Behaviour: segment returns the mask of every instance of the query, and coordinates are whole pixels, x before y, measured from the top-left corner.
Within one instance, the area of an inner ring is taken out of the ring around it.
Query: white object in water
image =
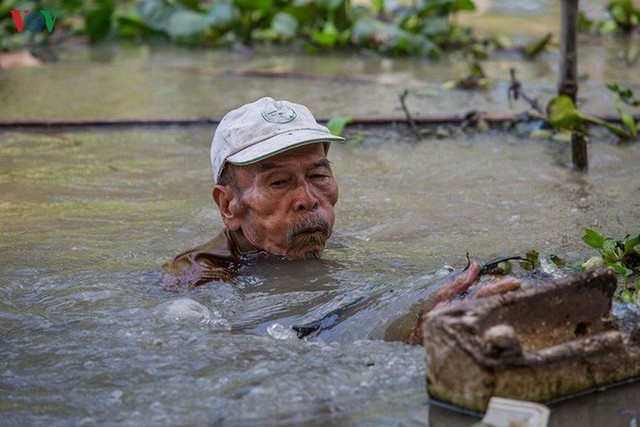
[[[542,404],[526,401],[517,400],[498,397],[491,397],[487,410],[482,420],[483,424],[488,424],[497,427],[547,427],[550,413],[549,408]]]
[[[274,323],[267,328],[267,333],[275,339],[280,340],[297,339],[296,333],[290,328],[278,323]]]
[[[190,298],[185,297],[167,301],[156,307],[155,312],[165,320],[170,322],[193,321],[197,321],[208,326],[214,330],[231,330],[231,326],[227,320],[223,318],[220,312],[214,308],[210,309],[196,301]]]
[[[156,308],[156,312],[162,315],[167,320],[209,320],[211,317],[211,313],[208,308],[194,300],[189,298],[178,298],[161,304]]]

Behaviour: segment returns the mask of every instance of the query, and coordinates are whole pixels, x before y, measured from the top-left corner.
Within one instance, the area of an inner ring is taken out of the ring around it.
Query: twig
[[[522,85],[520,81],[516,79],[515,72],[516,72],[514,68],[510,69],[511,80],[511,84],[508,89],[508,101],[511,106],[511,100],[517,100],[521,98],[530,105],[533,109],[539,113],[544,116],[545,114],[544,110],[541,107],[537,99],[533,99],[527,96],[522,90]]]
[[[404,111],[408,122],[416,137],[418,141],[421,140],[421,135],[417,126],[406,105],[405,100],[408,94],[408,90],[406,88],[403,93],[399,97],[403,111]]]

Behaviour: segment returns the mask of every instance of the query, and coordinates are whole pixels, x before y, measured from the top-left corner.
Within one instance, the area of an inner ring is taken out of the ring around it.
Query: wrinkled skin
[[[425,305],[423,314],[419,321],[404,340],[407,343],[413,345],[422,345],[423,341],[422,322],[423,318],[427,313],[447,307],[465,298],[465,294],[478,278],[480,271],[480,267],[476,262],[471,262],[466,270],[461,273],[449,284],[441,288],[433,294],[428,303]],[[477,292],[467,297],[472,299],[483,298],[494,295],[501,294],[515,290],[520,289],[521,285],[521,281],[515,277],[507,276],[483,285]]]
[[[221,216],[227,228],[252,249],[265,251],[271,254],[285,256],[291,259],[305,259],[318,258],[324,250],[326,241],[331,234],[335,219],[334,206],[338,200],[338,187],[333,175],[322,143],[314,143],[289,150],[256,163],[236,168],[236,189],[231,186],[216,185],[213,190],[213,197],[220,210]]]

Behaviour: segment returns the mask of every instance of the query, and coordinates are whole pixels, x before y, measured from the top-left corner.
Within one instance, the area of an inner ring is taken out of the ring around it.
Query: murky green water
[[[356,338],[381,338],[378,324],[399,313],[390,298],[377,297],[325,340],[299,341],[288,328],[363,295],[381,295],[392,288],[402,298],[429,286],[435,279],[431,276],[445,265],[461,268],[467,250],[476,260],[521,253],[535,247],[543,256],[553,253],[573,260],[592,253],[580,240],[583,227],[592,226],[618,236],[640,223],[639,175],[640,146],[595,141],[590,147],[591,172],[579,176],[566,167],[569,154],[561,143],[530,140],[500,132],[415,143],[406,131],[386,128],[349,131],[351,136],[363,134],[362,145],[335,145],[330,153],[341,187],[334,238],[320,263],[276,264],[245,269],[237,286],[219,284],[180,296],[160,290],[159,264],[181,249],[204,241],[222,226],[209,200],[208,128],[160,129],[33,133],[25,131],[2,132],[0,188],[2,193],[1,304],[0,417],[4,424],[98,425],[187,425],[229,423],[256,424],[396,423],[467,426],[474,420],[426,405],[422,351],[402,344]],[[630,385],[554,407],[552,425],[628,425],[629,417],[618,410],[637,408],[640,387]],[[202,305],[185,309],[180,299],[187,297]]]
[[[311,107],[316,115],[325,118],[336,116],[403,116],[398,97],[406,88],[411,92],[406,103],[414,115],[462,114],[473,110],[490,113],[518,113],[529,109],[523,101],[510,105],[507,99],[511,68],[515,68],[525,93],[545,105],[557,91],[558,54],[557,31],[550,17],[542,21],[544,33],[553,31],[557,41],[535,60],[524,61],[516,48],[533,40],[536,35],[514,36],[514,48],[503,52],[495,52],[482,65],[492,84],[484,91],[444,90],[443,83],[467,77],[470,68],[462,53],[455,53],[436,61],[341,54],[315,56],[286,53],[276,49],[267,49],[261,54],[251,56],[223,51],[198,51],[166,47],[132,46],[125,48],[80,48],[59,52],[59,61],[43,67],[4,71],[0,80],[0,119],[39,118],[168,118],[220,117],[238,105],[269,95],[279,99],[293,99]],[[614,97],[606,88],[606,83],[619,83],[640,92],[640,60],[628,65],[624,58],[626,50],[637,49],[638,38],[622,40],[583,36],[580,40],[578,69],[581,77],[579,94],[581,109],[592,114],[615,115]],[[511,31],[528,26],[531,17],[523,17],[523,21],[507,22]],[[246,77],[244,72],[261,72],[264,77]],[[470,24],[478,25],[485,21],[468,19]]]
[[[427,294],[451,268],[463,268],[467,251],[477,261],[536,249],[543,258],[555,254],[572,261],[595,253],[579,240],[586,226],[620,238],[640,225],[640,144],[614,145],[608,136],[596,133],[589,146],[590,170],[585,176],[571,171],[568,145],[499,131],[416,142],[403,126],[348,128],[348,137],[363,137],[362,144],[333,145],[330,154],[341,189],[334,234],[322,262],[255,265],[244,269],[236,285],[219,284],[178,296],[160,289],[160,265],[180,250],[206,241],[223,226],[210,198],[208,149],[212,127],[99,129],[42,131],[0,130],[0,425],[404,425],[469,426],[476,420],[426,403],[422,350],[382,339],[385,325]],[[197,52],[170,48],[134,47],[120,49],[100,48],[61,52],[61,61],[37,68],[5,71],[0,75],[0,118],[107,118],[220,116],[241,103],[268,95],[308,104],[317,115],[400,115],[398,93],[410,88],[409,107],[418,114],[460,113],[474,109],[500,113],[525,110],[524,104],[511,109],[506,100],[509,68],[515,65],[528,93],[545,99],[554,93],[558,57],[553,49],[530,63],[507,51],[487,62],[486,69],[497,84],[485,92],[444,91],[442,82],[463,76],[467,67],[455,56],[437,62],[345,56],[309,57],[273,52],[250,57],[226,52]],[[624,83],[639,90],[639,64],[627,66],[620,56],[620,42],[589,37],[580,58],[580,72],[588,74],[580,90],[586,112],[612,113],[612,99],[604,90],[604,82]],[[632,384],[553,406],[551,426],[630,426],[631,412],[640,409],[640,386]],[[290,326],[315,320],[334,308],[356,303],[351,318],[318,339],[306,341],[294,337]],[[525,20],[533,32],[544,34],[558,11],[554,2],[540,2],[542,11],[499,1],[491,6]],[[341,77],[321,80],[243,77],[229,73],[229,69],[278,71]]]

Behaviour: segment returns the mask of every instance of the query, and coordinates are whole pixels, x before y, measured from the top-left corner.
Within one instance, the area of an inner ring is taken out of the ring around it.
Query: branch
[[[533,99],[527,96],[522,90],[522,85],[520,81],[516,79],[515,72],[516,72],[514,68],[510,69],[511,80],[511,84],[508,89],[508,97],[510,107],[511,105],[511,100],[517,100],[521,98],[531,106],[532,108],[543,116],[547,115],[541,107],[537,99]]]
[[[418,141],[422,139],[418,128],[406,105],[405,100],[408,94],[408,90],[406,88],[403,93],[399,97],[403,111],[404,111],[408,122],[416,137]]]

